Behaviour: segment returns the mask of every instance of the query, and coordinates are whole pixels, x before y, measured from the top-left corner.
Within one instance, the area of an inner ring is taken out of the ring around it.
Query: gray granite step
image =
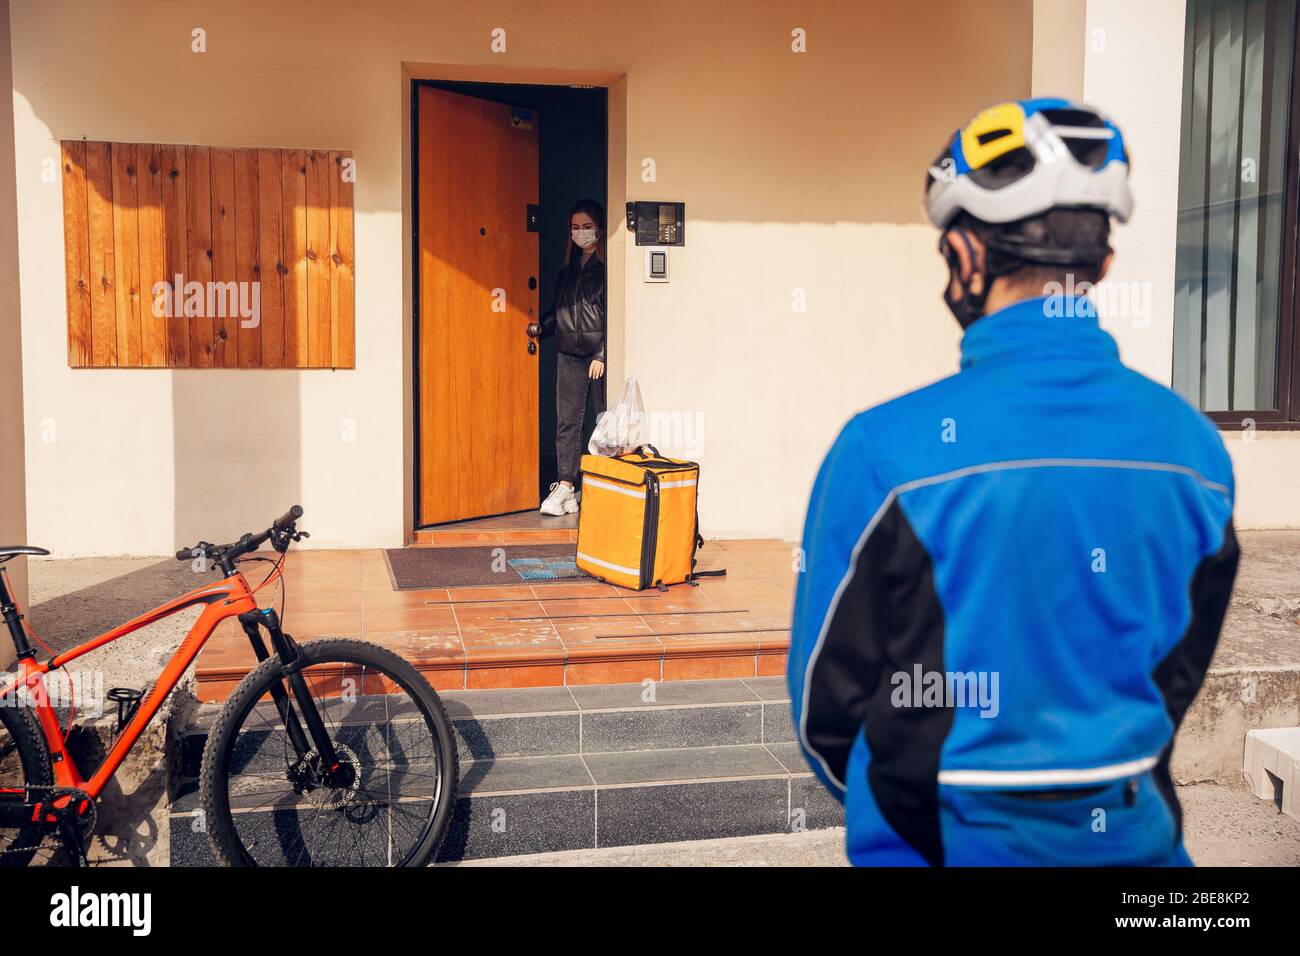
[[[783,678],[717,680],[445,692],[440,695],[454,724],[461,761],[495,758],[785,742],[793,739],[788,692]],[[214,705],[204,705],[181,737],[181,777],[197,776],[208,730],[220,708]]]
[[[810,773],[793,739],[784,680],[776,678],[445,693],[442,697],[455,724],[461,751],[461,778],[455,812],[438,859],[470,859],[603,846],[620,846],[781,832],[843,825],[842,810]],[[204,865],[212,861],[197,815],[197,787],[190,781],[179,789],[171,813],[172,865]]]

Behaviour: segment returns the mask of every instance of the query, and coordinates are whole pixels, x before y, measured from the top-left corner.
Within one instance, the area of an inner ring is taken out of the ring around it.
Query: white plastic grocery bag
[[[629,377],[615,402],[599,417],[589,444],[589,452],[595,455],[616,456],[633,452],[648,440],[645,431],[645,415],[640,388],[635,378]]]

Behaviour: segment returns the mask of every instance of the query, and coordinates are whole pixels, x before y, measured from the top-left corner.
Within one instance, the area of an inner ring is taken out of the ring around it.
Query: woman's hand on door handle
[[[589,367],[589,378],[592,380],[597,380],[604,376],[605,366],[601,360],[593,359]]]

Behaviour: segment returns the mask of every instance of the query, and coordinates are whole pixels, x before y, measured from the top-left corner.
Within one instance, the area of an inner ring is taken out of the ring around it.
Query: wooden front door
[[[539,155],[536,116],[502,104],[422,86],[418,88],[418,111],[419,381],[419,524],[424,525],[529,509],[538,505],[538,355],[530,351],[526,325],[538,320],[538,233],[529,229],[528,205],[539,202]]]

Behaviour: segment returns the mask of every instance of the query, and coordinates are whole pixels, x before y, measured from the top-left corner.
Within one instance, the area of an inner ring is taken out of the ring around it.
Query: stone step
[[[659,843],[815,829],[844,825],[840,806],[809,773],[796,744],[782,743],[500,758],[463,763],[457,805],[438,858],[442,862],[574,849]],[[206,835],[196,826],[197,786],[191,782],[173,804],[170,820],[171,865],[212,865]],[[304,818],[314,811],[304,807]]]
[[[751,678],[747,679],[686,681],[446,692],[440,694],[455,728],[461,762],[500,758],[789,742],[793,737],[788,692],[783,678]],[[180,740],[181,777],[197,776],[209,727],[220,711],[219,705],[202,705]]]
[[[1286,727],[1252,730],[1246,736],[1243,775],[1247,785],[1258,798],[1272,801],[1281,812],[1300,820],[1300,728]]]
[[[450,861],[604,846],[619,846],[783,832],[843,825],[842,810],[810,773],[793,739],[789,698],[781,678],[455,692],[441,694],[456,728],[462,768],[456,808],[438,859]],[[202,829],[194,774],[214,712],[200,714],[182,740],[185,766],[191,774],[180,786],[170,813],[172,865],[207,865],[213,861]]]

